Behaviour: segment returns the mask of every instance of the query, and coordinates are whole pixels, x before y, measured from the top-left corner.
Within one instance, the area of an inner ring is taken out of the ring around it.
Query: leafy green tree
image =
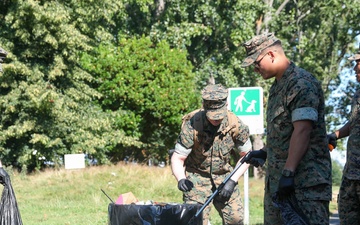
[[[351,66],[345,59],[359,46],[353,45],[360,32],[358,0],[310,1],[255,1],[247,0],[217,1],[111,0],[94,1],[78,0],[37,1],[31,0],[5,0],[0,3],[0,45],[10,53],[4,67],[5,73],[0,76],[1,93],[0,154],[5,165],[13,164],[18,167],[39,168],[42,164],[41,159],[56,161],[64,154],[84,152],[97,155],[101,163],[107,161],[107,156],[116,157],[127,151],[150,148],[155,152],[157,139],[160,151],[170,147],[175,138],[174,123],[180,124],[180,117],[186,110],[163,110],[171,107],[161,101],[165,94],[156,88],[147,91],[159,97],[142,96],[154,100],[148,102],[132,97],[133,108],[124,105],[113,95],[110,100],[106,94],[110,87],[107,76],[93,76],[94,68],[85,70],[80,66],[80,55],[91,51],[101,43],[116,42],[115,49],[125,40],[142,43],[143,36],[150,37],[154,47],[165,40],[174,51],[181,49],[191,63],[196,85],[194,89],[199,90],[209,82],[222,83],[228,87],[245,86],[263,86],[266,95],[270,82],[254,76],[252,68],[239,68],[246,51],[240,45],[254,35],[266,32],[273,32],[283,41],[289,57],[297,64],[312,72],[322,82],[327,97],[339,86],[343,69]],[[348,112],[346,108],[356,85],[351,83],[340,99],[328,105],[329,127],[339,125]],[[128,53],[131,58],[145,64],[145,60]],[[195,105],[187,104],[189,111],[197,106],[198,101],[190,100]],[[162,110],[153,110],[155,101]],[[183,98],[183,93],[179,92],[178,98]],[[171,80],[177,88],[177,80]],[[173,135],[164,138],[166,132]],[[99,53],[106,45],[97,49]],[[147,103],[146,107],[137,105]],[[120,71],[119,64],[115,70]],[[130,94],[137,96],[129,89]],[[156,130],[150,134],[146,132]],[[147,126],[152,129],[143,129]]]
[[[121,110],[126,112],[123,117],[119,118],[116,123],[118,128],[138,138],[144,143],[148,144],[145,150],[140,148],[114,149],[113,159],[118,160],[128,155],[138,159],[144,159],[156,156],[162,160],[166,158],[169,148],[173,146],[181,125],[181,115],[198,107],[200,95],[197,91],[191,64],[187,59],[186,51],[171,48],[164,40],[154,44],[148,37],[121,39],[117,44],[102,44],[91,54],[85,54],[82,59],[83,65],[98,81],[98,90],[103,96],[100,101],[104,110],[116,111]]]
[[[166,1],[164,9],[159,15],[157,21],[153,26],[150,34],[153,39],[158,40],[166,39],[172,46],[177,46],[181,48],[186,48],[197,75],[199,89],[211,81],[222,84],[228,87],[247,86],[251,86],[255,84],[254,79],[244,70],[240,67],[243,56],[239,50],[240,45],[254,34],[254,29],[258,16],[263,9],[263,4],[257,1],[239,0],[233,1]]]
[[[326,115],[327,127],[329,132],[343,125],[348,117],[350,100],[354,93],[357,85],[353,83],[349,82],[347,86],[337,90],[344,81],[343,79],[348,76],[348,70],[351,64],[345,59],[354,52],[354,44],[359,36],[360,32],[360,25],[358,17],[360,12],[358,7],[354,7],[359,1],[352,1],[347,0],[343,1],[265,1],[268,7],[263,16],[257,33],[270,31],[273,32],[284,41],[288,57],[298,65],[310,71],[321,81],[326,98]],[[338,140],[338,150],[344,149],[343,143],[346,139]],[[336,91],[340,93],[335,96],[330,95]]]
[[[341,81],[340,76],[342,70],[350,65],[343,60],[355,49],[353,45],[360,32],[358,19],[359,11],[358,7],[353,7],[360,1],[300,1],[249,1],[243,0],[239,1],[155,1],[162,4],[149,3],[148,17],[153,23],[150,33],[152,39],[157,40],[166,39],[171,45],[186,48],[189,54],[189,58],[193,64],[199,90],[208,82],[223,83],[229,87],[242,86],[263,86],[265,97],[272,81],[264,81],[259,77],[253,78],[254,73],[252,68],[240,68],[241,61],[245,56],[245,51],[240,45],[254,35],[266,32],[273,32],[283,41],[288,57],[298,65],[310,71],[322,82],[326,97],[337,88]],[[348,102],[345,96],[334,104],[328,104],[327,109],[327,119],[329,128],[342,122],[341,118],[347,114],[338,114],[346,108]],[[144,16],[135,18],[131,16],[132,21],[141,20]],[[148,32],[147,28],[141,31]]]
[[[97,100],[103,96],[92,86],[95,81],[93,77],[79,66],[79,53],[93,49],[91,45],[101,40],[105,40],[113,37],[112,33],[103,30],[111,28],[111,14],[122,6],[114,1],[30,1],[5,1],[1,3],[0,12],[0,45],[9,52],[8,59],[4,67],[4,73],[0,78],[1,91],[0,109],[1,113],[0,128],[0,157],[5,166],[12,164],[18,168],[41,169],[44,165],[43,161],[52,161],[60,163],[64,154],[75,153],[85,153],[95,156],[101,164],[108,161],[106,154],[111,149],[120,145],[125,147],[132,146],[140,147],[142,143],[135,137],[128,135],[123,131],[116,129],[114,121],[121,116],[121,112],[105,113],[97,104]]]
[[[357,17],[359,10],[353,7],[354,1],[304,1],[300,3],[291,2],[282,10],[274,28],[278,30],[280,34],[290,40],[289,46],[292,51],[292,58],[300,63],[305,67],[310,70],[319,78],[323,80],[325,90],[327,90],[330,82],[339,76],[339,72],[343,65],[342,61],[353,49],[353,44],[360,31],[360,26]],[[285,13],[287,20],[280,19]],[[291,24],[296,24],[297,26],[290,27]],[[339,84],[338,78],[335,84]],[[282,29],[287,26],[289,29]]]
[[[264,32],[268,31],[275,32],[284,42],[285,48],[290,59],[300,66],[313,73],[322,83],[326,97],[329,97],[332,92],[337,89],[341,81],[342,72],[351,66],[346,59],[350,54],[354,52],[354,44],[360,33],[360,25],[358,16],[360,12],[360,8],[353,5],[359,4],[360,0],[354,1],[347,0],[343,1],[265,1],[268,7],[264,13],[263,19],[258,32]],[[335,102],[330,99],[330,104],[327,105],[327,119],[329,128],[336,126],[343,122],[341,118],[346,116],[346,110],[348,103],[348,97],[345,95]],[[355,89],[351,89],[352,94]]]

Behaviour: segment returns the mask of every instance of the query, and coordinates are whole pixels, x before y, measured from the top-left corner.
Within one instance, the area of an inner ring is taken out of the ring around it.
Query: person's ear
[[[270,59],[271,59],[273,63],[276,56],[274,51],[270,50],[268,53],[270,55]]]
[[[271,50],[267,53],[269,54],[271,59],[274,59],[275,57],[274,51]]]

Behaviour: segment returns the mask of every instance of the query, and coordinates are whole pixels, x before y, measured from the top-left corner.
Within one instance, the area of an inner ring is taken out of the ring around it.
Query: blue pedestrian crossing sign
[[[241,87],[237,88],[229,88],[228,109],[241,119],[245,124],[249,126],[250,134],[263,134],[264,132],[263,104],[263,89],[260,87]]]

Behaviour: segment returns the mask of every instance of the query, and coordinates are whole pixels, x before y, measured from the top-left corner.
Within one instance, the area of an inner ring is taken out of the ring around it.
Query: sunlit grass
[[[182,203],[182,194],[177,188],[177,183],[172,175],[170,167],[161,168],[144,166],[133,164],[126,164],[119,163],[118,165],[108,166],[89,167],[85,169],[75,170],[51,170],[31,175],[25,175],[10,172],[12,184],[16,195],[22,219],[25,225],[108,225],[108,204],[111,202],[101,190],[102,188],[114,202],[121,193],[132,192],[139,201],[152,201],[158,203]],[[263,220],[263,197],[264,181],[251,178],[249,180],[249,190],[250,224],[261,224]],[[221,220],[213,207],[211,217],[211,225],[221,225]],[[239,184],[242,192],[243,190],[243,179],[240,179]],[[336,211],[336,207],[332,201],[331,209]]]

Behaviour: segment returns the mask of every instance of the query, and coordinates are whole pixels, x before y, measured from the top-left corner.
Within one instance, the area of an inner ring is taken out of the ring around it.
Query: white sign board
[[[64,157],[65,165],[65,169],[80,169],[85,168],[85,155],[83,154],[65,154]]]
[[[229,88],[228,109],[231,111],[247,125],[248,125],[251,134],[264,134],[264,127],[263,104],[263,89],[260,87],[241,87],[239,88]]]

